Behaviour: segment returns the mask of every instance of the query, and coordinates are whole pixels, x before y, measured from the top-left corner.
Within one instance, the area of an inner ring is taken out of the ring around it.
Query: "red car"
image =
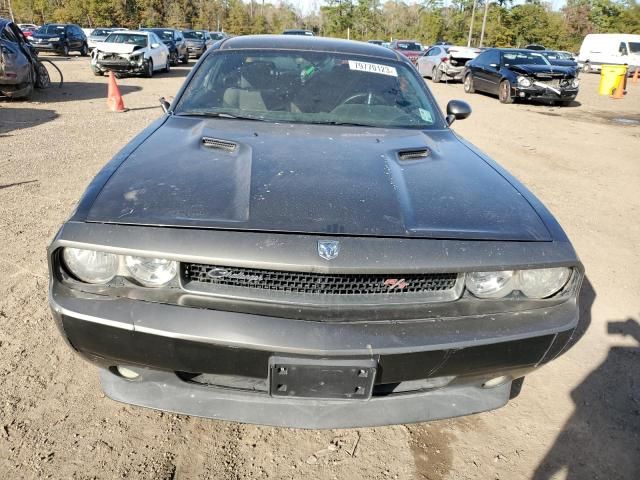
[[[418,58],[422,53],[423,49],[421,43],[414,40],[397,40],[390,43],[390,48],[397,51],[401,53],[411,60],[411,62],[415,64]]]

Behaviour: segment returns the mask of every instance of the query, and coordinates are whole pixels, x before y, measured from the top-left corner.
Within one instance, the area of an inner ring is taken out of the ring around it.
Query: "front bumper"
[[[187,47],[187,51],[189,56],[198,57],[202,55],[205,51],[205,49],[204,45],[199,45],[201,46],[195,45],[188,45]]]
[[[117,73],[130,74],[137,74],[146,72],[145,64],[133,63],[127,60],[98,60],[92,63],[92,67],[97,70],[104,72],[112,71]]]
[[[38,51],[48,51],[61,52],[63,49],[63,41],[56,41],[58,42],[53,42],[37,43],[31,42],[33,47]]]
[[[577,96],[579,88],[548,87],[536,85],[535,84],[530,87],[524,87],[517,85],[512,88],[512,94],[515,98],[530,99],[549,101],[567,101],[574,100]]]
[[[574,301],[568,301],[552,308],[508,314],[402,322],[342,323],[314,322],[193,308],[102,296],[74,291],[54,280],[49,295],[54,317],[69,344],[84,357],[105,369],[101,374],[103,389],[113,399],[146,407],[193,415],[244,422],[306,428],[335,428],[417,422],[470,414],[500,407],[508,401],[511,380],[522,376],[558,355],[566,345],[577,324],[577,307]],[[283,355],[299,358],[301,362],[310,359],[374,360],[378,368],[371,397],[365,400],[276,397],[269,392],[270,359]],[[139,370],[141,376],[135,381],[124,380],[111,370],[120,364]],[[184,373],[233,380],[204,384],[191,382],[183,377]],[[493,388],[483,388],[484,381],[506,375],[505,383]]]

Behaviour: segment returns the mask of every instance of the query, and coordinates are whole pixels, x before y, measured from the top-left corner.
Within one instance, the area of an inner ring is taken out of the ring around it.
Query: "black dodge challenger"
[[[202,57],[165,113],[127,145],[92,181],[71,217],[62,227],[49,248],[51,309],[61,332],[73,349],[101,367],[102,388],[110,398],[136,405],[193,415],[253,423],[314,428],[365,426],[423,421],[475,413],[504,406],[528,374],[564,351],[578,323],[578,294],[584,270],[561,227],[545,207],[511,175],[448,128],[453,121],[470,115],[464,102],[450,101],[445,117],[409,60],[392,50],[365,43],[298,36],[244,36],[223,40]]]

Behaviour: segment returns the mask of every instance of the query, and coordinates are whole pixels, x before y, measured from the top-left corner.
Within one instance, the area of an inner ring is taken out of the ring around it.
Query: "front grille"
[[[182,263],[181,270],[183,283],[193,289],[199,286],[217,286],[232,287],[263,291],[271,291],[285,293],[323,295],[373,295],[380,294],[393,295],[446,293],[457,287],[458,273],[404,274],[330,274],[269,270],[190,263]]]

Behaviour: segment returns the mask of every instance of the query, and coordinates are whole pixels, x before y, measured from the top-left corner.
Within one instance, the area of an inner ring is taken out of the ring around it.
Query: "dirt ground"
[[[640,475],[640,185],[640,85],[630,85],[626,99],[616,101],[596,95],[598,76],[584,75],[578,104],[565,108],[526,104],[502,105],[487,95],[465,95],[460,84],[429,84],[443,107],[450,98],[465,98],[474,108],[470,119],[454,123],[454,129],[503,164],[543,200],[564,226],[586,267],[588,277],[583,294],[583,315],[588,328],[577,345],[561,358],[527,377],[521,395],[502,409],[465,418],[414,425],[339,431],[311,431],[260,427],[167,414],[116,403],[102,395],[96,369],[71,352],[55,328],[47,304],[47,270],[45,248],[95,173],[137,132],[161,114],[157,97],[174,95],[189,69],[180,67],[151,79],[130,78],[118,81],[129,111],[120,115],[105,111],[106,79],[91,75],[87,58],[55,59],[65,74],[65,86],[36,93],[33,102],[0,101],[0,478],[211,479],[269,478],[356,479],[639,479]]]

